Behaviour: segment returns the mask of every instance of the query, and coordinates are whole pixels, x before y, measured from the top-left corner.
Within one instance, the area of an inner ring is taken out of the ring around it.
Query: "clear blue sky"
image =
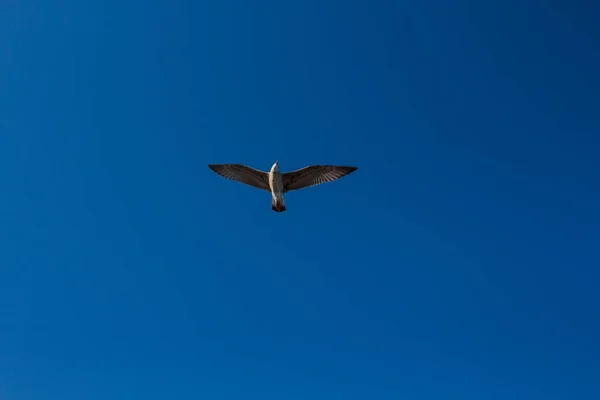
[[[598,2],[518,1],[226,1],[76,1],[44,2],[5,0],[0,9],[0,400],[92,399],[493,399],[600,399],[600,272],[600,118]],[[357,165],[360,170],[341,181],[288,194],[286,214],[273,213],[268,193],[220,178],[206,167],[210,163],[242,163],[267,170],[276,159],[285,171],[316,163]]]

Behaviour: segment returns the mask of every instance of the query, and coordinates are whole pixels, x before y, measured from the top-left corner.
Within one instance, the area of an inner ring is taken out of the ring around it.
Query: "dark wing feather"
[[[207,166],[213,171],[225,178],[236,181],[265,190],[270,191],[269,181],[267,173],[241,164],[211,164]]]
[[[291,172],[283,174],[283,185],[284,193],[288,191],[301,189],[307,187],[313,186],[328,182],[332,182],[345,176],[357,170],[357,167],[349,166],[313,165]]]

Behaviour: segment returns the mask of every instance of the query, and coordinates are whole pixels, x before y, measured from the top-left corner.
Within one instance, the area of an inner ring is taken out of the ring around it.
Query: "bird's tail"
[[[279,201],[273,198],[272,201],[272,210],[276,212],[282,212],[286,211],[286,207],[283,201]]]

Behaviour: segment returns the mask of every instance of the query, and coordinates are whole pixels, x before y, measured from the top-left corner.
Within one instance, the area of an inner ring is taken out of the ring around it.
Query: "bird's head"
[[[278,159],[273,165],[271,169],[274,170],[278,170]]]

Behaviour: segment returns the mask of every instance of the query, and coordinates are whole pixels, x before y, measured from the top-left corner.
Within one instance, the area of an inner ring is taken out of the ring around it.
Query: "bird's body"
[[[318,165],[309,166],[295,171],[282,174],[279,170],[278,160],[276,161],[271,168],[269,172],[260,171],[250,167],[239,164],[210,164],[209,168],[218,174],[228,179],[233,180],[261,189],[269,191],[272,197],[272,210],[276,212],[282,212],[286,211],[286,206],[284,200],[284,194],[289,191],[317,185],[339,179],[355,171],[358,167],[344,166]]]
[[[269,173],[268,178],[269,182],[269,186],[272,196],[272,210],[277,212],[281,212],[286,211],[286,207],[284,202],[283,193],[283,181],[281,173],[279,172],[278,163],[275,163],[272,167]]]

